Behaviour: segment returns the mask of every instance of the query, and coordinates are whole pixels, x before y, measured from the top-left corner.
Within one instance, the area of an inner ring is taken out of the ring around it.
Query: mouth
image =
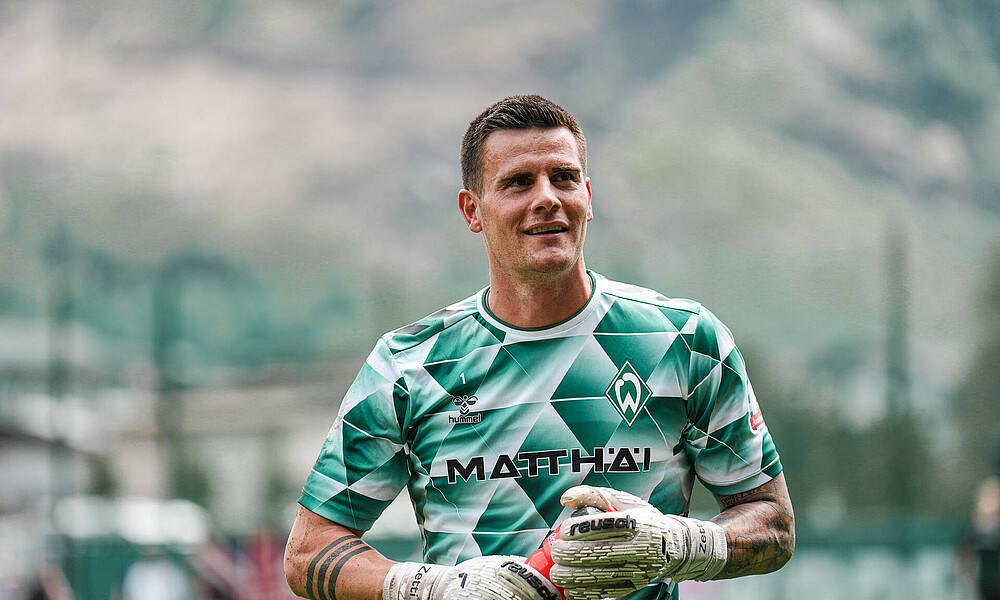
[[[559,233],[567,231],[569,229],[564,226],[556,224],[544,225],[528,229],[525,233],[528,235],[537,235],[549,233]]]

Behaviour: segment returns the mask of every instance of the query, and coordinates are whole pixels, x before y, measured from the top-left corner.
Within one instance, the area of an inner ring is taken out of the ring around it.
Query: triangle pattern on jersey
[[[477,394],[481,406],[493,409],[523,406],[527,404],[548,403],[559,383],[572,365],[589,338],[585,336],[570,336],[562,338],[524,341],[505,345],[497,354],[480,390]],[[548,348],[548,352],[541,352],[542,347]]]
[[[678,334],[670,332],[662,332],[643,335],[622,335],[610,334],[594,336],[611,361],[620,368],[627,360],[640,377],[646,381],[676,338]]]
[[[349,489],[374,500],[385,502],[390,502],[395,499],[399,492],[405,485],[406,481],[402,478],[396,482],[386,482],[385,473],[376,469],[356,481],[349,486]],[[388,463],[397,458],[394,456]]]
[[[540,412],[536,420],[536,425],[524,441],[520,451],[556,450],[565,452],[566,456],[556,459],[548,458],[535,458],[532,463],[536,470],[534,476],[530,476],[530,466],[526,477],[515,480],[529,499],[533,497],[535,510],[540,515],[547,527],[552,526],[563,509],[558,498],[564,490],[579,482],[583,475],[571,473],[569,452],[576,448],[582,449],[585,455],[590,455],[591,448],[583,445],[570,427],[564,421],[560,413],[551,405],[546,405],[544,410]]]
[[[669,320],[675,331],[682,331],[691,318],[697,316],[689,310],[681,310],[673,308],[659,307],[660,312]]]
[[[572,336],[524,341],[505,344],[504,348],[510,356],[533,380],[538,381],[542,380],[546,374],[546,367],[554,362],[552,357],[563,355],[572,352],[575,356],[579,351],[580,341]]]
[[[615,376],[619,368],[614,363],[593,336],[587,337],[577,357],[560,382],[552,396],[553,400],[589,398],[604,398],[604,393],[608,384]]]
[[[661,312],[656,307],[643,303],[625,302],[619,299],[607,310],[594,330],[595,335],[611,333],[625,333],[632,334],[674,332],[678,331],[672,322]]]
[[[680,343],[672,344],[663,358],[646,380],[647,384],[655,397],[684,398],[687,394],[687,375],[686,371],[687,359],[687,349]],[[679,368],[684,370],[683,376],[678,373]]]
[[[716,344],[717,350],[720,360],[724,360],[729,356],[736,346],[734,339],[729,331],[720,323],[716,330]]]
[[[462,546],[457,546],[449,550],[447,554],[447,560],[440,562],[443,564],[456,564],[463,561],[480,556],[483,556],[482,552],[472,534],[468,534],[463,539]]]
[[[524,492],[520,486],[521,480],[507,479],[500,482],[484,511],[474,531],[499,533],[497,532],[518,531],[529,529],[546,529],[549,525],[536,510],[525,509],[533,504],[531,497]]]
[[[325,502],[344,491],[348,487],[343,483],[338,481],[319,471],[314,469],[310,475],[310,493],[318,500]]]
[[[345,454],[346,444],[350,439],[344,437],[344,430],[345,424],[338,418],[331,429],[318,457],[317,464],[321,469],[313,468],[315,472],[342,483],[346,487],[348,481],[346,467],[342,458]]]
[[[441,333],[437,338],[422,365],[425,371],[451,396],[474,395],[485,377],[500,347],[494,336],[472,319],[467,321]]]
[[[610,438],[622,421],[622,417],[605,396],[599,398],[552,403],[552,406],[561,420],[579,441],[579,446],[588,457],[593,448],[606,446]]]

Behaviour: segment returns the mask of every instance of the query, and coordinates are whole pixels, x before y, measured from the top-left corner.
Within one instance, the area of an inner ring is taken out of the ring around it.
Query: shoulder
[[[647,305],[659,308],[663,311],[675,311],[692,315],[698,315],[706,309],[698,302],[690,299],[668,297],[658,291],[632,284],[615,281],[595,274],[602,279],[601,289],[603,294],[613,297],[621,303],[626,304]]]
[[[476,294],[432,313],[419,320],[405,326],[384,334],[381,339],[393,355],[412,349],[433,339],[444,331],[455,327],[478,313],[477,298],[480,292]]]
[[[699,302],[691,299],[669,297],[655,290],[632,284],[615,281],[602,277],[601,290],[604,295],[613,298],[615,309],[631,315],[640,315],[654,311],[666,317],[681,334],[692,336],[692,342],[707,336],[731,336],[727,327],[706,307]]]

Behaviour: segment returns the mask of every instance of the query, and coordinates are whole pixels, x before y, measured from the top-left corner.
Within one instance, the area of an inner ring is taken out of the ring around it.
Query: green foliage
[[[983,285],[980,291],[980,312],[977,319],[981,324],[980,337],[967,373],[955,398],[956,414],[962,438],[962,447],[971,481],[979,482],[989,474],[1000,474],[1000,429],[997,409],[1000,404],[1000,371],[997,367],[1000,356],[1000,251],[996,251],[991,270],[983,279]]]
[[[176,471],[174,475],[174,497],[187,500],[204,507],[209,506],[212,499],[212,487],[211,480],[204,466],[194,457],[188,456],[175,466]]]

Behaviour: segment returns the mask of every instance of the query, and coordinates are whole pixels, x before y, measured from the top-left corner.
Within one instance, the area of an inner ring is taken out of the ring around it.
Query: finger
[[[525,598],[540,600],[548,599],[553,600],[558,597],[559,593],[552,582],[535,569],[522,561],[510,561],[504,562],[498,572],[498,576],[504,580],[521,595]]]
[[[601,487],[594,488],[599,491],[608,501],[613,506],[619,510],[624,510],[640,506],[649,505],[646,501],[639,497],[630,493],[624,491],[611,488]]]
[[[602,567],[618,567],[635,562],[634,555],[634,549],[630,546],[626,547],[610,542],[567,542],[560,539],[551,544],[551,553],[554,564],[553,568],[560,565],[566,567],[583,567],[587,568]]]
[[[611,598],[621,598],[634,592],[637,588],[630,587],[605,587],[589,589],[568,589],[563,592],[568,600],[601,600]]]
[[[642,565],[637,566],[631,564],[627,566],[582,568],[554,565],[549,575],[551,581],[556,585],[566,589],[619,587],[630,586],[630,590],[645,585],[653,578]]]
[[[560,498],[561,505],[576,509],[586,506],[590,506],[598,508],[603,511],[607,511],[611,509],[612,505],[608,497],[598,488],[586,485],[572,487],[566,490]]]

